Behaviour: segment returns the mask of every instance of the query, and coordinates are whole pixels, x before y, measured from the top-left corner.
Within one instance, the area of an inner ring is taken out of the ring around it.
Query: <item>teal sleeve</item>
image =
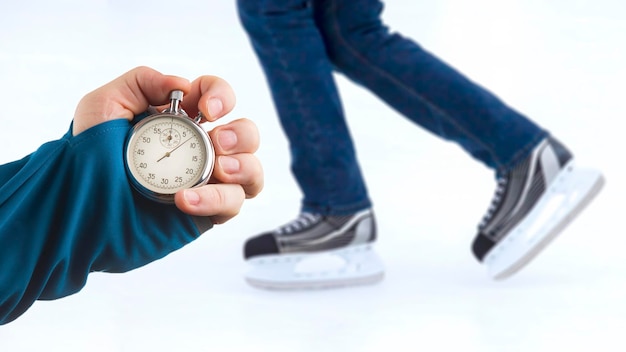
[[[74,137],[70,131],[59,140],[44,144],[34,153],[20,160],[0,166],[0,325],[8,323],[21,315],[37,300],[52,300],[78,292],[85,285],[89,272],[124,272],[140,267],[165,256],[192,241],[213,225],[208,218],[193,217],[181,212],[173,205],[156,203],[141,196],[130,186],[124,166],[123,152],[126,136],[131,126],[130,121],[119,119],[100,124]]]

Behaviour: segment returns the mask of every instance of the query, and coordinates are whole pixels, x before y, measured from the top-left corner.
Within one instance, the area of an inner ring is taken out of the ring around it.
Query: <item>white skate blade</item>
[[[258,288],[282,290],[313,289],[318,289],[378,283],[384,276],[384,268],[381,261],[375,252],[372,244],[357,245],[322,253],[301,253],[259,256],[248,260],[250,267],[244,278],[251,285]]]
[[[487,267],[488,273],[493,279],[500,280],[508,278],[517,272],[530,262],[537,255],[589,204],[600,191],[604,183],[604,178],[598,170],[577,168],[570,164],[559,173],[557,177],[549,186],[546,192],[522,222],[512,229],[510,233],[488,253],[483,262]]]

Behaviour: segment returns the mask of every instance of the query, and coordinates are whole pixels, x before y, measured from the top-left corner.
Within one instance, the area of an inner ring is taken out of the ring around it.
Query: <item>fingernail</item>
[[[220,166],[224,171],[225,172],[230,174],[233,173],[238,172],[240,168],[240,164],[238,159],[232,157],[226,156],[219,156],[218,161]]]
[[[218,133],[218,141],[220,145],[220,147],[224,150],[229,150],[234,147],[237,143],[237,135],[231,130],[223,130]]]
[[[222,101],[216,98],[210,98],[207,103],[207,109],[211,117],[215,118],[216,117],[220,116],[223,109],[223,106]]]
[[[193,190],[187,189],[185,190],[184,191],[184,198],[187,203],[191,205],[198,205],[200,202],[200,197],[198,193]]]

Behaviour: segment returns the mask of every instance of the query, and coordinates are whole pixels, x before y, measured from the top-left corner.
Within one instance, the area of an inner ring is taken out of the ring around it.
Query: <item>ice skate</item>
[[[347,216],[325,216],[303,212],[298,218],[274,231],[264,233],[248,240],[244,248],[244,255],[250,267],[246,275],[246,281],[253,286],[268,289],[313,289],[376,283],[384,277],[384,268],[374,249],[376,234],[376,225],[373,213],[369,209]]]
[[[604,183],[603,175],[597,170],[581,168],[574,165],[572,154],[561,144],[553,138],[547,138],[535,148],[529,157],[500,178],[498,187],[492,205],[479,226],[478,234],[473,243],[472,250],[477,259],[485,265],[490,276],[495,279],[505,279],[519,271],[547,246],[592,200],[600,191]]]

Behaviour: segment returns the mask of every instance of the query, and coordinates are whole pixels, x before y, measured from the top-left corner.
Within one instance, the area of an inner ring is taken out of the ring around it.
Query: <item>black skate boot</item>
[[[253,286],[271,289],[299,289],[322,288],[373,283],[380,281],[384,274],[383,266],[373,248],[376,237],[376,224],[372,211],[368,209],[348,216],[324,216],[317,214],[303,213],[295,220],[275,230],[261,234],[248,240],[244,247],[244,257],[250,265],[250,269],[246,276],[247,282]]]
[[[499,178],[498,187],[490,208],[479,226],[478,234],[473,243],[472,250],[477,259],[486,265],[490,276],[496,279],[503,279],[512,275],[529,263],[547,244],[559,234],[600,191],[604,182],[602,174],[595,170],[574,167],[572,154],[561,144],[553,138],[546,138],[534,149],[530,156],[504,175]]]

